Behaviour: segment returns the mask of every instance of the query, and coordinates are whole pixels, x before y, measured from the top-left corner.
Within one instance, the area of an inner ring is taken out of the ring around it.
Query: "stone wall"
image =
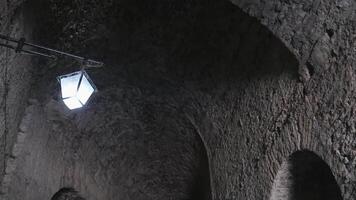
[[[27,128],[22,131],[26,136],[8,182],[7,199],[47,199],[62,187],[73,187],[89,200],[106,199],[208,199],[210,193],[213,199],[273,199],[273,184],[278,176],[278,171],[285,170],[285,160],[296,151],[307,150],[316,154],[334,181],[344,200],[356,199],[355,160],[354,93],[355,72],[353,65],[354,2],[348,1],[287,1],[233,1],[234,5],[228,1],[193,0],[189,1],[158,1],[142,2],[130,0],[112,1],[100,1],[90,0],[73,4],[63,1],[48,5],[53,14],[52,26],[63,24],[59,38],[49,38],[61,47],[103,60],[106,68],[88,71],[100,90],[85,108],[73,112],[66,111],[58,96],[59,91],[54,80],[55,76],[78,69],[72,65],[60,66],[66,62],[60,60],[56,68],[41,71],[42,78],[35,79],[37,87],[32,94],[33,101],[24,120]]]
[[[323,157],[331,167],[333,172],[337,179],[345,199],[355,199],[355,146],[356,142],[354,131],[354,92],[355,72],[354,68],[355,62],[354,54],[356,45],[355,40],[355,2],[350,0],[332,1],[303,1],[293,2],[270,1],[266,2],[258,0],[254,1],[243,1],[232,1],[251,15],[256,17],[284,42],[289,49],[295,54],[300,63],[299,68],[304,94],[304,101],[298,112],[291,114],[299,126],[304,126],[309,123],[310,129],[301,131],[302,137],[317,137],[312,141],[308,139],[300,148],[306,148],[314,151]]]
[[[5,167],[8,160],[12,157],[11,152],[17,137],[19,124],[22,118],[27,102],[27,97],[31,88],[29,87],[31,83],[32,75],[31,71],[33,67],[31,58],[27,56],[23,56],[17,55],[11,50],[1,47],[0,50],[0,126],[0,155],[1,159],[0,170],[0,181],[6,173]],[[23,1],[0,1],[0,30],[2,34],[17,38],[22,37],[31,38],[32,32],[32,16],[26,16],[26,12],[22,12],[20,6]]]

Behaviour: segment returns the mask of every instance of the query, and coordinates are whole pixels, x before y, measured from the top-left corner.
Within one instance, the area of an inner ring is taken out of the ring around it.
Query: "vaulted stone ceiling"
[[[105,61],[105,68],[87,71],[100,90],[85,108],[69,112],[60,100],[56,76],[79,69],[77,64],[63,58],[54,62],[23,56],[1,49],[2,133],[1,138],[2,172],[1,198],[15,200],[50,199],[60,188],[71,187],[88,200],[145,199],[276,199],[290,200],[309,199],[356,199],[355,171],[356,141],[354,118],[355,102],[354,88],[355,76],[354,64],[355,6],[354,1],[234,1],[191,0],[155,1],[123,0],[116,1],[80,0],[76,1],[54,0],[37,0],[24,3],[20,1],[1,2],[2,17],[1,24],[3,32],[16,37],[25,36],[34,42]]]

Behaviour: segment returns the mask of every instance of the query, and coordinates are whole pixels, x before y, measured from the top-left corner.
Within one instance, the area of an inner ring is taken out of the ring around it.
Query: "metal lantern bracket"
[[[16,39],[2,34],[0,34],[0,40],[3,40],[7,42],[5,43],[0,42],[0,46],[6,47],[7,48],[12,49],[17,53],[22,53],[44,57],[52,59],[57,59],[57,56],[65,56],[82,62],[82,68],[101,67],[105,64],[101,62],[94,60],[68,53],[57,50],[42,46],[26,42],[25,38]],[[9,41],[17,45],[15,47],[13,44],[9,44]],[[25,47],[29,47],[33,49],[25,49]],[[37,51],[40,50],[42,51]]]
[[[17,44],[17,46],[15,50],[16,53],[21,53],[21,51],[22,51],[25,44],[25,40],[26,42],[25,38],[20,38],[20,39]]]
[[[57,59],[57,56],[64,56],[69,57],[78,61],[81,65],[81,70],[70,74],[64,75],[57,77],[57,78],[61,85],[62,99],[65,105],[71,110],[79,108],[84,106],[89,100],[93,93],[97,91],[96,87],[84,69],[89,68],[95,68],[102,67],[103,63],[101,62],[57,50],[42,46],[26,42],[25,38],[16,39],[5,35],[0,34],[0,46],[8,48],[13,50],[17,53],[27,54],[32,55],[40,56],[53,59]],[[81,77],[72,77],[79,75]],[[77,82],[77,85],[74,83]]]

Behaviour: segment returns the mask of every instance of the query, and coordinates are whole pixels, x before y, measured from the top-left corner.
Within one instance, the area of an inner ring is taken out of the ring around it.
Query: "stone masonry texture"
[[[79,70],[80,64],[64,58],[53,61],[19,55],[1,48],[0,101],[1,200],[48,200],[62,188],[72,188],[88,200],[114,200],[118,199],[221,200],[352,200],[356,199],[356,61],[356,2],[352,0],[268,0],[150,0],[80,0],[74,1],[58,0],[0,1],[0,23],[2,32],[17,37],[25,37],[35,42],[103,61],[104,68],[87,70],[99,90],[84,108],[70,112],[61,101],[56,76]]]

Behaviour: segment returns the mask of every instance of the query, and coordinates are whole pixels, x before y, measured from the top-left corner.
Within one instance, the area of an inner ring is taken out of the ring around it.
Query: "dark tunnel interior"
[[[312,152],[304,150],[305,151],[298,151],[292,154],[282,166],[277,176],[273,190],[271,200],[277,199],[290,200],[342,200],[341,191],[329,167],[319,156]]]
[[[50,47],[104,61],[105,67],[99,70],[87,70],[99,89],[85,109],[70,114],[59,111],[61,98],[58,83],[53,81],[53,77],[78,69],[78,64],[62,57],[54,61],[34,60],[38,64],[32,72],[34,82],[30,97],[39,99],[35,103],[45,108],[32,111],[38,119],[26,140],[23,153],[19,157],[18,166],[24,166],[15,169],[15,177],[11,183],[27,189],[10,188],[9,195],[16,199],[30,200],[52,196],[52,200],[62,200],[60,196],[72,195],[69,200],[126,199],[144,199],[201,200],[245,198],[254,191],[257,199],[267,187],[268,180],[259,180],[263,160],[269,150],[284,137],[283,126],[293,120],[288,113],[297,109],[289,104],[301,105],[305,95],[299,75],[299,62],[286,45],[259,21],[228,1],[198,0],[145,1],[141,0],[79,0],[75,1],[59,0],[37,0],[27,2],[17,11],[23,13],[33,30],[30,40]],[[270,200],[342,200],[340,189],[328,165],[317,155],[308,151],[299,151],[292,154],[283,164],[276,177]],[[23,191],[35,191],[36,186],[42,189],[37,194],[27,193]]]

